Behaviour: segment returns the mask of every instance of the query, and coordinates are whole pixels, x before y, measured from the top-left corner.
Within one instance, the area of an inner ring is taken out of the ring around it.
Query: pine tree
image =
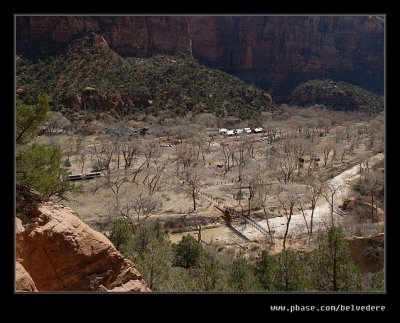
[[[276,281],[277,277],[277,272],[279,264],[276,257],[269,255],[267,251],[263,250],[256,260],[255,265],[255,274],[260,284],[264,290],[271,291],[275,290]]]
[[[306,289],[305,274],[305,270],[304,266],[302,262],[295,251],[290,249],[285,249],[278,257],[278,269],[276,272],[276,278],[275,282],[277,290],[284,291],[298,291]]]
[[[118,250],[122,253],[125,253],[129,243],[132,239],[133,235],[133,229],[129,222],[126,221],[121,219],[120,219],[113,221],[113,225],[110,234],[107,236],[116,248]]]
[[[346,291],[361,290],[361,278],[357,268],[350,258],[349,248],[342,229],[335,227],[331,227],[326,234],[320,236],[318,243],[318,249],[312,253],[312,270],[313,284],[315,289],[323,291]]]
[[[221,266],[219,262],[214,255],[208,252],[204,251],[201,254],[197,267],[194,270],[193,278],[194,278],[196,289],[200,291],[210,291],[215,290],[219,276]]]
[[[256,285],[257,281],[253,273],[253,268],[250,262],[245,258],[243,254],[240,253],[235,259],[233,259],[228,268],[227,279],[228,289],[235,291],[250,291],[256,289]]]
[[[176,245],[174,245],[174,261],[175,265],[180,266],[186,268],[184,269],[192,268],[198,265],[200,258],[202,250],[202,246],[198,243],[194,237],[190,235],[187,235],[182,237],[181,241]]]
[[[52,196],[58,196],[65,199],[65,193],[73,188],[71,183],[63,180],[67,175],[67,171],[61,167],[62,161],[61,151],[58,146],[52,147],[48,147],[34,142],[35,139],[43,124],[48,118],[49,105],[52,99],[47,95],[39,95],[37,99],[37,104],[33,105],[27,105],[17,99],[16,106],[16,178],[18,184],[26,186],[39,192],[44,198],[48,198]]]

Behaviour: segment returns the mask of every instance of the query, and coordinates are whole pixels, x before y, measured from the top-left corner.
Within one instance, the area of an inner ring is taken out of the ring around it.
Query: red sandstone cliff
[[[38,41],[42,41],[62,46],[66,44],[74,38],[87,32],[94,31],[105,39],[111,48],[122,56],[148,56],[155,52],[191,55],[191,37],[189,17],[167,16],[64,16],[53,16],[49,17],[43,16],[36,16],[26,17],[20,16],[16,18],[16,29],[17,49],[24,45],[26,49],[33,48]]]
[[[71,209],[51,202],[43,203],[33,207],[29,201],[23,207],[25,215],[19,214],[16,220],[16,291],[101,291],[124,292],[136,292],[149,291],[141,275],[130,260],[125,259],[105,236],[91,228],[80,220],[76,213]],[[17,207],[21,207],[22,202],[17,197]]]
[[[304,16],[288,17],[276,16],[206,17],[199,16],[191,18],[193,45],[193,53],[201,62],[230,72],[249,81],[257,83],[277,93],[282,88],[288,88],[308,79],[319,78],[331,78],[358,84],[375,90],[383,88],[384,52],[384,32],[383,19],[378,17],[358,16]]]
[[[281,94],[286,95],[299,83],[313,78],[329,78],[353,83],[374,91],[382,92],[384,76],[384,25],[383,18],[366,16],[194,16],[151,16],[109,17],[105,16],[47,17],[21,17],[16,17],[17,52],[22,49],[42,52],[50,48],[49,43],[57,47],[65,44],[73,38],[89,31],[94,31],[106,40],[111,49],[124,56],[148,56],[158,52],[176,54],[193,55],[201,62],[212,67],[222,69],[272,92],[275,98]],[[41,45],[41,41],[48,43],[45,47]]]

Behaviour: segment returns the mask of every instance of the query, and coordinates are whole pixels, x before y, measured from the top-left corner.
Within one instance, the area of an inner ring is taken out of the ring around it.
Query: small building
[[[74,174],[72,175],[68,175],[68,176],[67,180],[71,181],[82,180],[84,179],[84,175],[82,174]]]
[[[91,173],[87,173],[85,176],[85,179],[90,179],[92,178],[101,176],[101,172],[89,172]]]

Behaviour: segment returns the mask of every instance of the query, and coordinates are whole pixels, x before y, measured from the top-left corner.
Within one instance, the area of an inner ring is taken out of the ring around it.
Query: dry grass
[[[221,142],[233,144],[238,138],[217,136],[209,147],[206,143],[207,149],[205,155],[206,161],[204,165],[200,161],[201,173],[201,193],[197,197],[197,209],[193,212],[193,203],[191,197],[184,189],[183,179],[178,177],[174,160],[178,146],[168,147],[159,147],[161,153],[157,163],[166,165],[163,175],[163,187],[155,194],[159,202],[159,206],[152,218],[160,218],[171,232],[188,231],[196,237],[194,229],[197,225],[208,226],[218,225],[218,219],[222,214],[213,207],[213,200],[221,202],[226,205],[237,206],[238,202],[233,196],[240,189],[237,181],[238,171],[237,165],[231,171],[225,174],[223,168],[217,168],[217,164],[224,163],[220,146]],[[116,196],[108,188],[98,188],[94,193],[93,188],[97,186],[102,179],[93,179],[82,183],[85,193],[75,194],[70,194],[70,200],[64,203],[77,211],[85,222],[97,228],[106,226],[112,219],[113,214],[109,212],[110,206]],[[77,147],[89,151],[94,142],[99,142],[95,135],[82,138],[65,136],[58,136],[56,140],[61,145],[65,158],[69,156],[71,173],[85,173],[91,171],[93,167],[93,163],[88,153],[83,169],[79,156]],[[332,161],[332,155],[328,161],[328,167],[323,167],[322,159],[319,163],[320,167],[318,173],[321,178],[329,179],[358,163],[367,156],[371,154],[362,141],[353,152],[347,156],[343,163],[337,160]],[[266,165],[266,154],[269,144],[257,140],[262,136],[258,134],[250,134],[246,137],[254,140],[255,157],[252,165]],[[376,232],[383,229],[375,224],[364,224],[360,226],[347,223],[345,229],[352,233],[357,231],[363,233]],[[282,210],[276,197],[272,194],[268,199],[267,204],[271,217],[281,216]],[[209,238],[217,245],[226,244],[233,239],[232,236],[219,236],[218,228],[214,228]],[[326,137],[317,138],[315,148],[315,153],[321,156],[324,143],[333,138]],[[291,236],[287,243],[301,249],[304,245],[302,236]],[[158,144],[159,140],[152,137],[135,139],[141,148],[151,140]],[[123,188],[130,194],[135,194],[136,184],[126,183]],[[247,204],[248,191],[244,187],[242,205]],[[271,252],[277,252],[281,243],[281,239],[277,239],[276,244]],[[261,219],[263,216],[262,212],[254,210],[254,217]],[[279,184],[277,178],[271,177],[271,183],[274,187]],[[183,233],[177,233],[171,236],[173,240],[179,239]],[[136,182],[140,182],[144,178],[139,175]],[[143,161],[143,157],[139,157],[138,161],[139,165]],[[234,248],[240,248],[235,244]]]

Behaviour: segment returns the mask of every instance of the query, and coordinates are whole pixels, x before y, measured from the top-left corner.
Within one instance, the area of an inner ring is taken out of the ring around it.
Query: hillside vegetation
[[[44,60],[33,60],[22,56],[17,57],[16,68],[17,96],[27,103],[32,104],[39,93],[48,93],[54,98],[53,109],[57,110],[74,106],[87,109],[119,111],[124,114],[150,114],[159,115],[163,113],[169,116],[184,115],[189,112],[196,113],[210,112],[220,116],[230,115],[244,119],[256,116],[262,111],[270,111],[276,108],[270,96],[262,90],[246,84],[235,77],[226,73],[204,67],[193,60],[173,56],[159,55],[149,58],[123,58],[111,50],[103,38],[92,33],[71,43],[64,53]]]
[[[366,112],[373,112],[382,111],[384,108],[384,103],[382,98],[373,93],[355,85],[343,82],[338,82],[327,79],[322,80],[318,79],[302,83],[293,90],[291,98],[293,104],[296,104],[302,106],[310,106],[316,104],[321,104],[332,110],[356,110]]]

